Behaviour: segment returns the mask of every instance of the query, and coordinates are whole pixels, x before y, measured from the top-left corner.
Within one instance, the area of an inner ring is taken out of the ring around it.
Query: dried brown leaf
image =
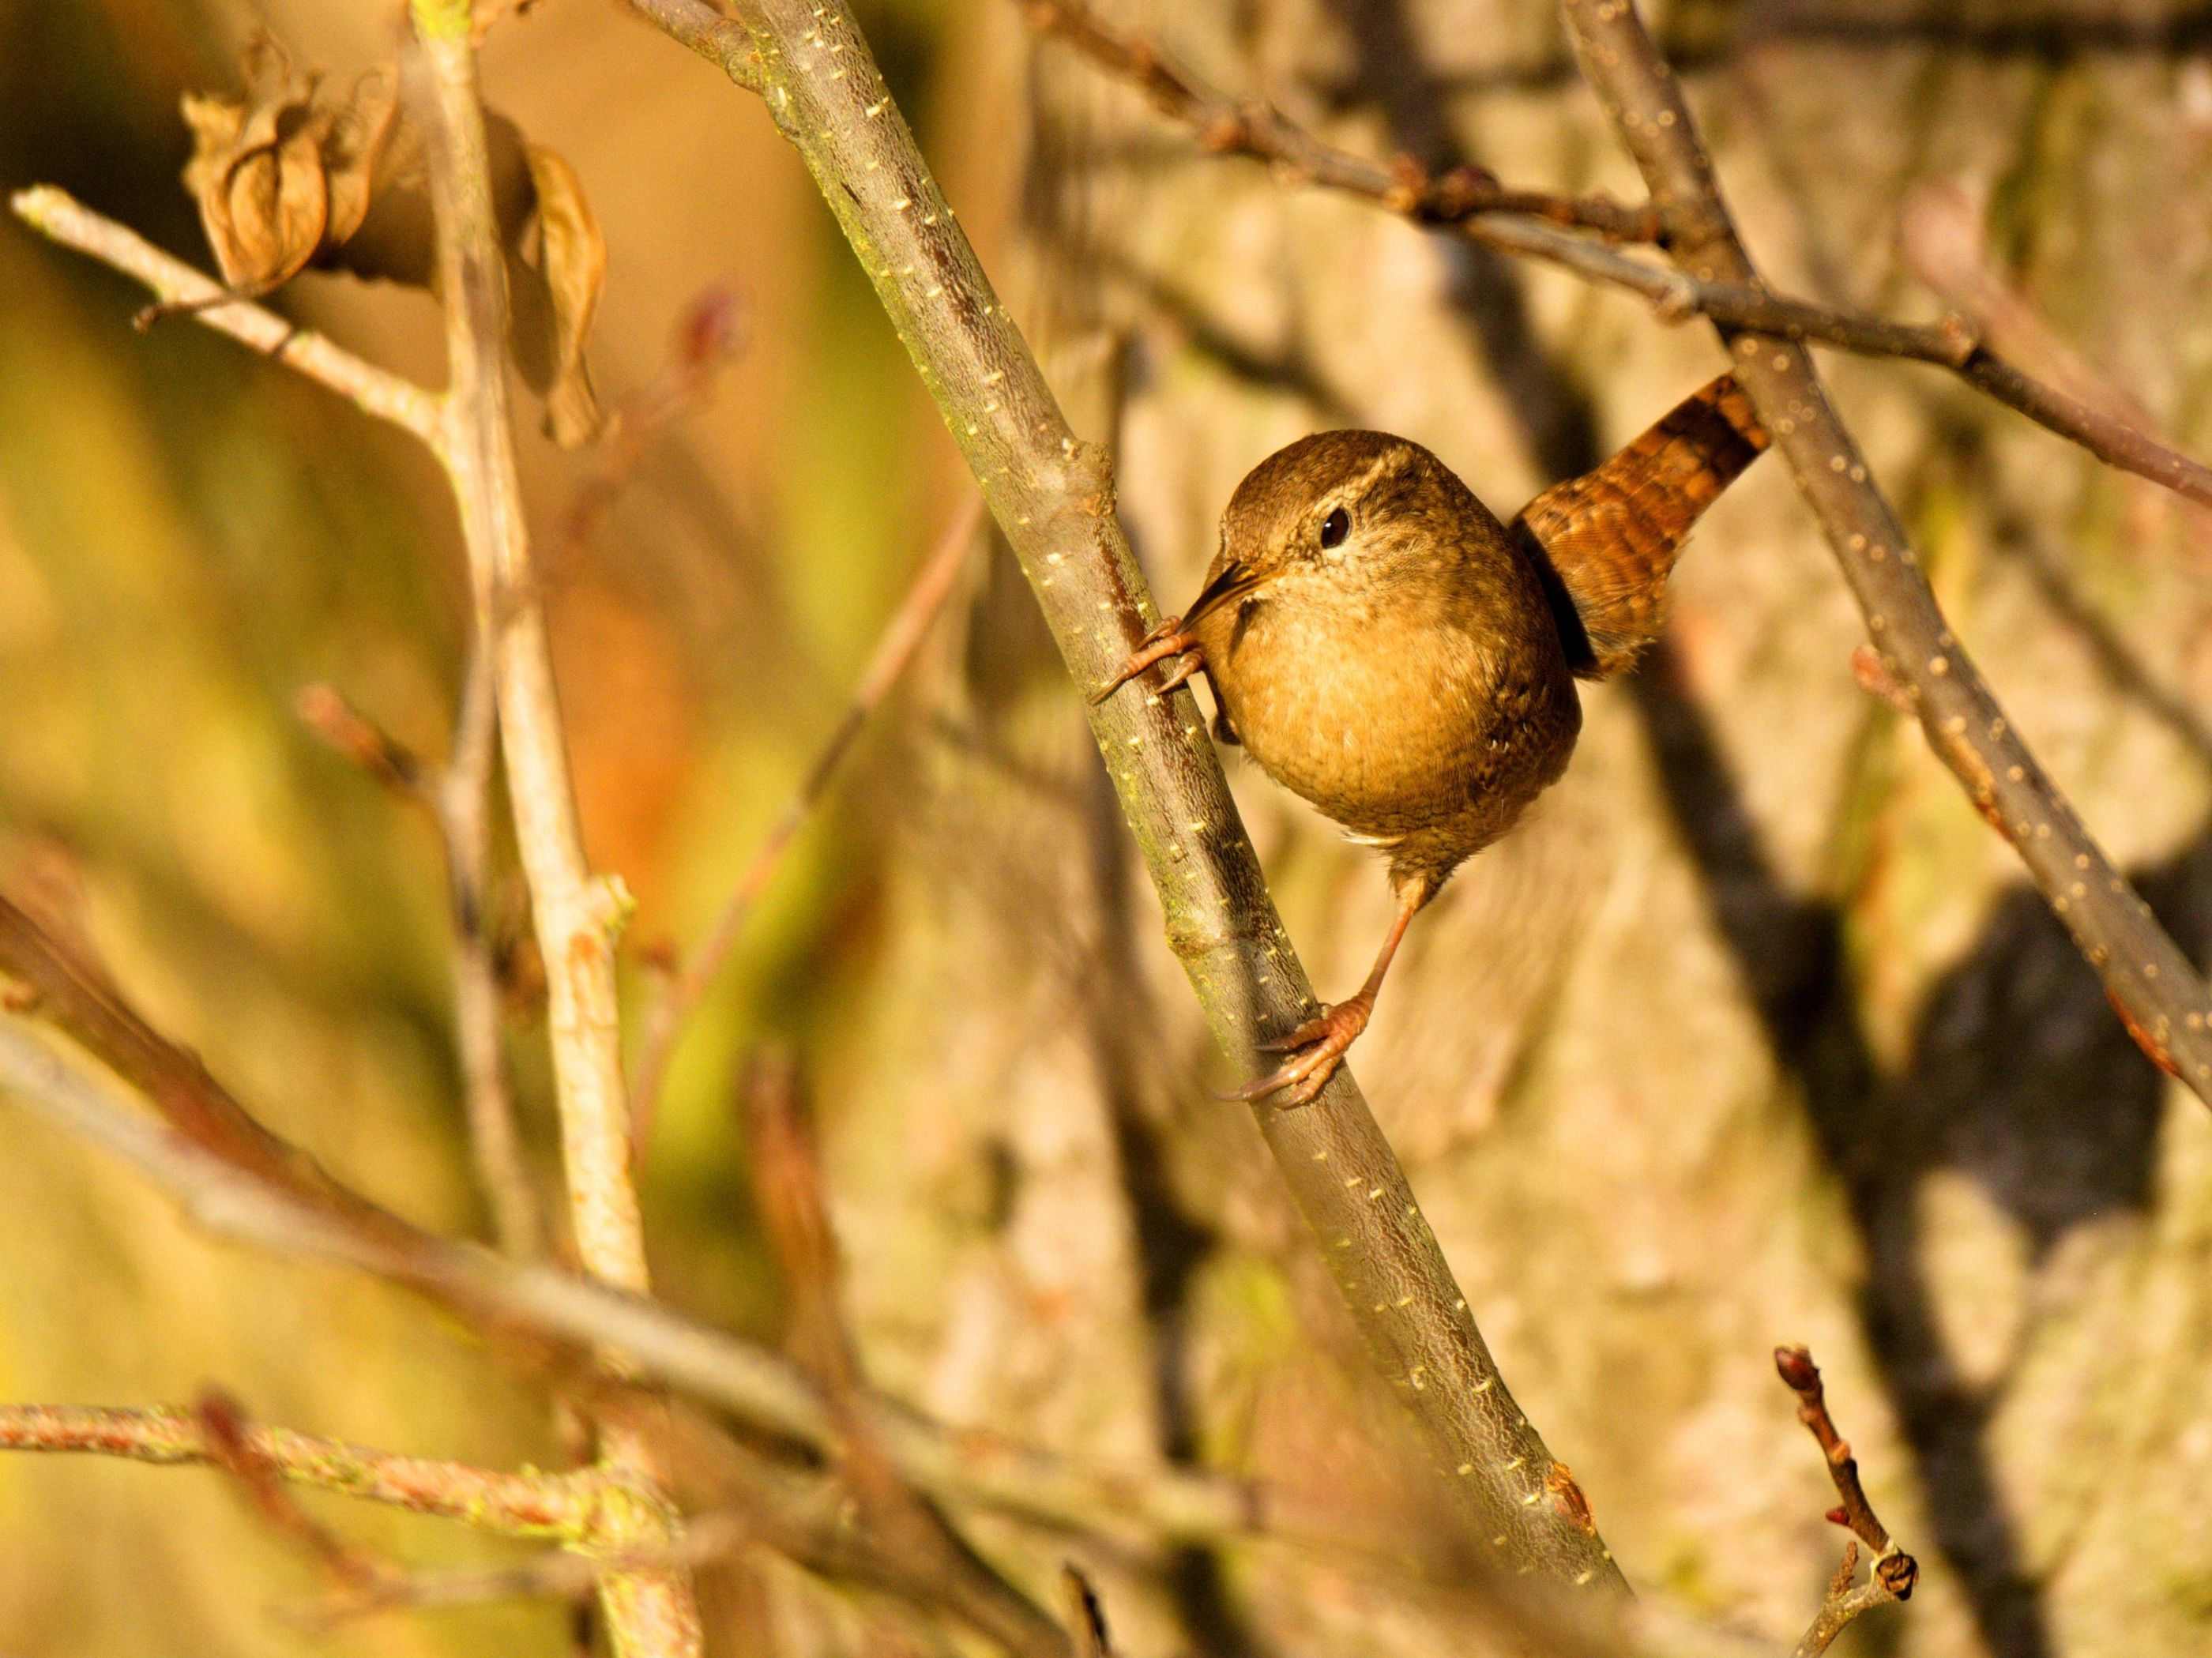
[[[435,235],[422,129],[400,110],[398,74],[382,65],[358,76],[341,100],[322,95],[322,76],[300,69],[282,45],[264,33],[249,45],[241,58],[241,95],[187,94],[183,103],[195,150],[184,174],[228,288],[257,296],[280,286],[307,265],[421,288],[435,287]],[[574,169],[553,150],[529,143],[512,121],[487,111],[486,130],[495,213],[507,257],[513,298],[509,352],[527,384],[547,400],[546,430],[564,447],[577,447],[598,435],[604,425],[585,360],[585,348],[603,285],[607,256],[604,239]]]
[[[580,447],[599,434],[602,421],[583,353],[605,276],[606,246],[578,177],[568,162],[549,148],[531,144],[526,151],[535,199],[538,232],[535,262],[523,256],[509,260],[515,270],[513,348],[525,380],[547,398],[546,429],[562,448]]]
[[[307,263],[320,243],[327,221],[328,191],[319,149],[329,118],[313,108],[316,78],[301,72],[275,39],[263,34],[247,46],[242,64],[246,90],[241,99],[187,94],[183,113],[194,137],[194,152],[183,173],[227,283],[240,291],[263,292],[283,282]]]
[[[241,59],[242,95],[187,94],[183,101],[185,118],[194,137],[194,153],[183,174],[227,284],[238,293],[263,294],[283,283],[332,243],[343,241],[358,228],[375,186],[374,173],[394,124],[398,80],[389,70],[373,70],[358,77],[342,102],[322,98],[320,76],[301,70],[275,38],[263,33],[249,44]]]

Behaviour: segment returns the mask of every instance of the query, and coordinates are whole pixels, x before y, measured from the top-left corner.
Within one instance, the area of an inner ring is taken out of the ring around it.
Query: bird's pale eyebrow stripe
[[[1342,499],[1357,500],[1364,496],[1373,485],[1388,474],[1401,470],[1412,459],[1413,452],[1410,446],[1402,443],[1393,443],[1384,447],[1358,477],[1343,493]]]

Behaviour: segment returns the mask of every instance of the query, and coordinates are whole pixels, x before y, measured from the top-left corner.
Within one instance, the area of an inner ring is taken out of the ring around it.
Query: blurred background
[[[1776,1644],[1795,1638],[1836,1559],[1826,1478],[1767,1355],[1809,1342],[1884,1518],[1923,1561],[1922,1593],[1846,1636],[1860,1654],[2198,1654],[2212,1625],[2212,1119],[2137,1054],[2067,940],[1918,735],[1852,683],[1858,621],[1781,467],[1770,462],[1715,507],[1678,573],[1670,637],[1636,678],[1594,689],[1569,777],[1423,918],[1356,1062],[1505,1371],[1641,1589]],[[1384,1534],[1409,1514],[1399,1433],[1246,1115],[1206,1096],[1224,1083],[1053,648],[1004,553],[982,546],[910,676],[795,844],[678,1051],[641,1175],[658,1289],[682,1308],[773,1340],[785,1313],[750,1207],[736,1078],[764,1042],[795,1052],[822,1124],[854,1328],[874,1378],[931,1411],[1106,1461],[1202,1462],[1318,1493]],[[413,747],[442,754],[467,627],[457,536],[441,479],[404,439],[185,320],[132,332],[137,288],[0,222],[0,887],[68,896],[128,992],[253,1108],[349,1180],[427,1225],[481,1235],[450,1039],[444,888],[430,824],[301,730],[293,699],[326,681]],[[726,295],[740,338],[709,394],[626,461],[523,434],[525,471],[590,855],[637,896],[625,985],[635,1023],[660,956],[693,944],[838,717],[881,626],[965,495],[956,456],[813,188],[754,100],[605,0],[540,0],[485,41],[487,99],[578,170],[611,251],[591,364],[610,408],[653,385],[700,295]],[[1708,331],[1203,154],[999,0],[868,0],[861,21],[949,192],[1085,432],[1117,447],[1125,516],[1164,604],[1192,592],[1233,483],[1275,446],[1322,425],[1378,426],[1428,443],[1502,513],[1630,437],[1721,365]],[[1685,0],[1644,8],[1686,80],[1754,255],[1790,290],[1915,318],[1937,313],[1899,227],[1940,185],[1993,276],[2046,325],[2038,369],[2101,377],[2198,455],[2212,441],[2212,8],[2149,1]],[[2212,915],[2212,522],[1920,367],[1838,360],[1832,381],[1966,640],[2027,738],[2185,949],[2202,962]],[[119,1171],[11,1112],[0,1123],[0,1396],[111,1405],[176,1402],[218,1381],[263,1419],[397,1449],[501,1465],[562,1459],[543,1396],[396,1292],[206,1244]],[[315,1579],[215,1475],[82,1459],[0,1458],[0,1654],[551,1653],[569,1638],[558,1607],[386,1617],[311,1637],[280,1616]],[[1104,15],[1364,153],[1487,164],[1512,183],[1638,193],[1542,0],[1122,0]],[[179,94],[225,89],[258,23],[342,80],[395,52],[397,9],[339,0],[0,0],[0,185],[55,182],[204,268]],[[1427,1654],[1467,1648],[1466,1608],[1363,1564],[1285,1550],[1094,1549],[993,1525],[975,1535],[1025,1583],[1083,1557],[1131,1655]],[[1379,864],[1237,760],[1231,770],[1294,935],[1324,994],[1350,989],[1388,918]],[[750,1556],[711,1574],[716,1651],[936,1652],[945,1637]],[[274,302],[379,361],[438,381],[438,314],[425,295],[310,273]],[[424,1565],[501,1555],[459,1527],[310,1499],[347,1533]],[[535,1168],[556,1175],[543,1023],[520,972],[507,1035]],[[503,937],[528,932],[504,849],[493,907]]]

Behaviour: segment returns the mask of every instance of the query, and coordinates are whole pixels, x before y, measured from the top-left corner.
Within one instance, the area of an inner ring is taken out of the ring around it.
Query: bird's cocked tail
[[[1723,374],[1678,405],[1646,432],[1592,471],[1555,485],[1532,500],[1510,526],[1513,533],[1535,556],[1547,580],[1571,668],[1579,677],[1603,680],[1626,671],[1657,637],[1663,623],[1665,582],[1690,531],[1705,509],[1769,446],[1770,439],[1732,374]]]

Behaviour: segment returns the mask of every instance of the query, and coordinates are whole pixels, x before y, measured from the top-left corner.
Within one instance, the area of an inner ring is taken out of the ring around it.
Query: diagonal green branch
[[[982,489],[1081,689],[1102,687],[1156,614],[1117,521],[1109,458],[1075,437],[945,200],[842,0],[745,0],[739,15],[750,55],[707,0],[632,0],[635,9],[763,96],[778,125],[804,156]],[[1256,1120],[1377,1363],[1428,1433],[1450,1485],[1505,1564],[1569,1583],[1626,1587],[1566,1473],[1510,1396],[1397,1161],[1346,1070],[1309,1108],[1259,1108]],[[1091,712],[1093,731],[1165,912],[1168,935],[1224,1048],[1246,1059],[1255,1039],[1289,1029],[1316,1011],[1311,990],[1273,905],[1194,702],[1187,689],[1167,697],[1122,697]]]

